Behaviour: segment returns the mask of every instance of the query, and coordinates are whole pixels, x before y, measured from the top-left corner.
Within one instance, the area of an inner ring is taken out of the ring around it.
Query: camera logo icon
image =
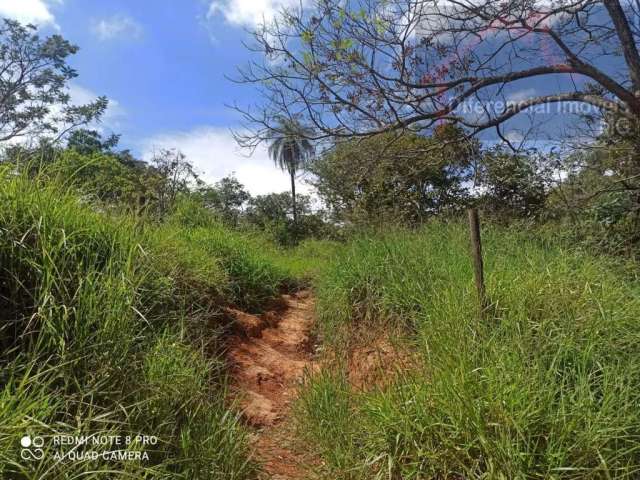
[[[41,436],[36,436],[32,437],[28,435],[24,435],[20,440],[20,444],[22,448],[20,455],[23,460],[36,461],[41,460],[44,456],[44,451],[42,447],[44,446],[44,440]]]

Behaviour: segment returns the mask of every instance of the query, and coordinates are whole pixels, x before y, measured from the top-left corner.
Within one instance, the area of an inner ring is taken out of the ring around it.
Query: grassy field
[[[230,232],[206,217],[198,217],[200,224],[190,224],[178,214],[164,225],[141,224],[126,216],[108,215],[59,187],[3,172],[0,184],[0,310],[4,319],[0,333],[1,356],[0,427],[0,477],[13,479],[68,478],[179,478],[236,479],[253,478],[256,468],[247,459],[246,433],[236,413],[225,403],[225,375],[218,355],[220,334],[226,323],[222,308],[231,305],[248,310],[258,310],[285,288],[295,287],[294,260],[261,240]],[[151,458],[146,462],[60,461],[53,458],[52,440],[55,435],[139,435],[156,435],[160,441],[156,446],[129,445],[128,450],[145,450]],[[20,462],[21,447],[18,440],[25,434],[44,437],[44,461]]]
[[[492,308],[480,316],[473,287],[466,226],[455,223],[432,223],[421,231],[360,235],[344,243],[307,241],[293,250],[278,249],[263,234],[228,230],[194,204],[183,203],[165,223],[157,224],[104,212],[56,185],[3,172],[0,184],[0,308],[4,322],[1,329],[0,478],[121,478],[254,479],[259,468],[250,461],[247,431],[226,398],[226,375],[220,355],[221,335],[228,325],[223,307],[230,306],[257,313],[283,291],[312,285],[317,294],[317,331],[325,357],[323,372],[309,379],[296,406],[298,431],[309,449],[323,460],[322,474],[326,479],[533,478],[637,478],[640,473],[640,295],[636,265],[597,256],[553,239],[553,235],[487,226],[484,231],[487,283]],[[147,451],[151,458],[146,462],[56,461],[52,456],[51,438],[58,435],[156,435],[158,445],[130,444],[126,449]],[[362,389],[350,382],[349,351],[353,344],[367,342],[369,335],[390,335],[412,361],[401,366],[389,364],[389,381]],[[19,438],[26,434],[45,438],[45,460],[37,462],[21,462]]]
[[[434,223],[417,233],[396,232],[374,238],[364,237],[353,241],[320,276],[318,291],[319,325],[326,342],[338,351],[332,367],[309,381],[298,408],[300,432],[326,463],[326,478],[361,479],[485,478],[490,479],[559,478],[638,478],[640,472],[640,291],[634,266],[595,256],[524,231],[485,227],[487,287],[493,305],[484,319],[478,315],[468,248],[468,234],[465,226]],[[415,359],[390,384],[378,388],[356,389],[348,382],[347,342],[364,331],[401,332]]]

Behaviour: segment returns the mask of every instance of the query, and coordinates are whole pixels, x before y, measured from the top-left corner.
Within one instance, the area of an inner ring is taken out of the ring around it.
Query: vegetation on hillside
[[[640,120],[640,57],[634,42],[640,31],[626,20],[636,8],[618,1],[555,3],[545,15],[534,8],[537,2],[484,2],[483,8],[458,2],[443,9],[424,8],[427,2],[322,0],[316,13],[292,10],[255,32],[254,54],[264,49],[265,62],[241,73],[243,82],[258,84],[265,96],[247,120],[256,128],[236,135],[245,147],[269,141],[272,161],[289,175],[292,191],[254,196],[232,175],[208,185],[179,148],[159,150],[147,163],[119,145],[120,135],[103,136],[96,126],[109,104],[103,96],[84,106],[72,106],[68,83],[77,75],[67,61],[79,49],[57,34],[42,39],[35,28],[5,19],[0,28],[0,477],[25,480],[69,478],[214,479],[256,479],[262,474],[240,408],[229,391],[228,333],[242,334],[234,316],[259,314],[274,306],[282,293],[305,289],[306,305],[316,305],[315,337],[290,346],[317,354],[320,371],[309,372],[295,405],[295,440],[314,455],[319,476],[330,479],[631,479],[640,477],[640,287],[637,266],[640,238]],[[596,132],[580,145],[534,149],[516,148],[500,129],[512,117],[534,105],[564,103],[594,104],[599,110],[578,120]],[[561,73],[588,77],[590,82],[572,82],[577,91],[546,93],[475,118],[460,117],[453,107],[479,93],[505,95],[513,81]],[[124,458],[57,459],[53,439],[60,436],[137,438],[140,434],[157,438],[152,444],[136,440],[121,447]],[[482,209],[487,301],[480,307],[474,288],[468,234],[460,212],[469,207]],[[295,193],[301,172],[308,173],[319,198]],[[494,126],[500,142],[481,142],[474,134]],[[549,42],[564,63],[549,65],[542,54]],[[377,369],[378,381],[357,381],[366,369]],[[607,72],[618,55],[622,68],[613,79]],[[498,48],[501,31],[511,48]],[[259,324],[267,328],[273,320],[266,314]]]
[[[487,478],[636,478],[640,470],[639,436],[640,366],[638,349],[640,300],[636,267],[581,251],[539,234],[498,227],[487,228],[485,234],[488,293],[492,304],[488,314],[479,317],[468,251],[468,231],[459,224],[434,223],[415,233],[399,231],[373,238],[365,236],[352,241],[320,277],[318,293],[319,327],[334,350],[334,362],[319,375],[308,380],[298,411],[301,434],[326,463],[326,477],[358,479]],[[396,380],[362,389],[350,383],[350,346],[363,336],[366,346],[375,331],[403,336],[395,339],[412,357],[411,363],[386,361],[383,376]]]
[[[268,256],[264,241],[243,237],[220,226],[213,217],[197,226],[183,225],[178,214],[163,226],[143,225],[130,216],[101,213],[58,183],[14,174],[4,167],[0,181],[0,260],[1,309],[5,323],[0,333],[2,378],[0,475],[4,478],[111,478],[114,474],[143,478],[250,478],[255,468],[248,460],[244,429],[225,398],[225,375],[219,353],[219,340],[227,322],[222,308],[230,304],[248,310],[260,308],[293,281],[284,261],[280,267]],[[42,462],[21,462],[19,438],[26,434],[43,437],[51,450],[54,435],[154,435],[160,440],[156,446],[130,445],[129,450],[145,450],[150,457],[147,462],[57,461],[48,449]]]

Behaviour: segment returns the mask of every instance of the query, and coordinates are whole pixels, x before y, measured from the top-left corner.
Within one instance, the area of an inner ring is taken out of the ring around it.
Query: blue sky
[[[121,145],[146,158],[159,148],[180,147],[210,182],[232,173],[254,193],[288,190],[288,178],[272,166],[264,149],[258,149],[251,158],[237,148],[229,130],[239,124],[239,116],[224,105],[235,102],[250,103],[254,94],[250,87],[237,85],[225,79],[225,75],[234,75],[236,66],[249,60],[249,55],[240,42],[249,38],[245,30],[294,0],[67,0],[0,0],[0,15],[38,24],[44,33],[58,32],[81,48],[70,62],[79,74],[70,88],[74,102],[83,103],[104,94],[112,101],[101,127],[104,131],[122,134]]]
[[[251,38],[245,31],[270,18],[282,7],[298,5],[299,0],[0,0],[0,15],[38,24],[44,33],[59,32],[82,49],[71,61],[80,76],[72,82],[70,94],[76,103],[87,103],[99,95],[105,95],[112,101],[100,127],[105,133],[121,133],[121,146],[148,160],[160,148],[180,148],[195,165],[205,180],[212,182],[232,173],[254,194],[289,190],[288,177],[272,165],[264,148],[258,148],[250,159],[237,147],[229,129],[239,126],[239,115],[224,105],[237,102],[245,105],[254,103],[256,92],[247,86],[237,85],[225,79],[225,75],[233,75],[237,66],[245,64],[251,57],[241,43]],[[534,95],[570,89],[583,79],[559,76],[522,80],[506,88],[503,97],[515,101]],[[570,121],[567,115],[538,115],[535,120],[554,135],[561,134]],[[516,144],[530,125],[530,119],[524,113],[510,121],[502,131]],[[489,144],[498,140],[494,132],[489,130],[483,138]],[[543,146],[548,143],[544,135],[535,139]],[[309,188],[301,181],[298,188],[308,192]]]

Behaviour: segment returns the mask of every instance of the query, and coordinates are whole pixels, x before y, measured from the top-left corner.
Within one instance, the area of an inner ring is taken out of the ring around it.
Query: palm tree
[[[268,150],[269,156],[280,169],[289,173],[291,181],[292,205],[293,216],[294,222],[297,222],[296,189],[295,191],[295,178],[297,171],[305,167],[314,152],[313,146],[308,138],[312,135],[312,131],[302,125],[297,120],[283,119],[279,119],[279,124],[277,128],[272,129],[272,136],[271,143]]]

